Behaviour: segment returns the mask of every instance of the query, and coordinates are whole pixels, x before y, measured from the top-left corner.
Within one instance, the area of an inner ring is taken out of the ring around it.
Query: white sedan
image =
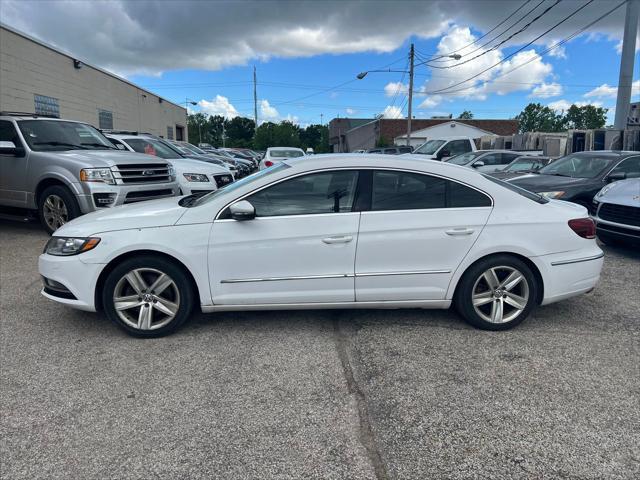
[[[264,156],[259,165],[260,170],[270,167],[281,161],[304,157],[305,153],[302,149],[293,147],[268,147]]]
[[[599,280],[604,255],[595,242],[595,226],[583,206],[544,198],[464,167],[410,157],[341,154],[285,161],[205,196],[164,199],[110,209],[79,217],[56,230],[38,261],[44,283],[43,296],[81,310],[102,311],[128,333],[143,337],[166,335],[182,325],[196,307],[204,312],[269,309],[374,308],[448,308],[453,304],[468,322],[482,329],[503,330],[521,323],[535,307],[589,292]]]

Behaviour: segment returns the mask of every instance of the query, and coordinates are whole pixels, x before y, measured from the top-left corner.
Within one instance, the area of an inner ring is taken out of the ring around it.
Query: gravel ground
[[[149,340],[131,339],[99,315],[68,309],[40,297],[36,260],[47,238],[36,225],[0,222],[0,477],[4,479],[209,478],[435,479],[446,478],[638,478],[640,474],[640,251],[607,248],[602,280],[594,293],[538,309],[533,317],[512,331],[497,333],[474,331],[450,311],[362,311],[262,312],[197,315],[183,330],[168,338]]]

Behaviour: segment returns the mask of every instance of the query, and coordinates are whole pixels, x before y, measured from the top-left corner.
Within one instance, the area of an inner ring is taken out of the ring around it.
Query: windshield
[[[206,155],[207,153],[199,148],[191,144],[185,143],[171,142],[171,144],[182,152],[188,154]]]
[[[159,157],[165,159],[171,159],[182,158],[166,145],[160,141],[150,138],[137,137],[135,138],[128,138],[123,140],[135,151],[137,152]]]
[[[304,152],[303,152],[299,150],[271,150],[269,154],[271,156],[269,157],[284,158],[296,158],[304,156]]]
[[[90,125],[81,123],[64,121],[46,120],[23,120],[17,122],[22,133],[31,150],[36,151],[59,151],[81,149],[116,149],[111,142],[96,129]]]
[[[446,162],[451,163],[457,165],[466,165],[473,161],[477,157],[483,154],[485,152],[469,152],[449,158]]]
[[[199,197],[191,204],[188,206],[198,206],[203,204],[218,196],[222,193],[226,193],[234,191],[239,188],[252,183],[262,178],[290,167],[290,166],[284,163],[279,163],[271,167],[260,171],[259,171],[234,182],[200,197]]]
[[[541,204],[549,203],[549,199],[543,196],[536,193],[531,192],[527,190],[512,184],[498,179],[492,176],[486,174],[482,174],[485,178],[513,192],[517,193],[522,196],[529,199]]]
[[[432,155],[445,143],[445,140],[430,140],[425,143],[416,149],[413,153]]]
[[[605,157],[599,157],[588,155],[570,155],[557,160],[537,171],[541,174],[564,176],[576,178],[594,178],[601,174],[617,160],[617,158]]]

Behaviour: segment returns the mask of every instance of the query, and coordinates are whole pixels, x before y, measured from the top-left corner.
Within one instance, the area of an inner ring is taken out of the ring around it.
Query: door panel
[[[473,208],[367,212],[362,213],[359,232],[356,262],[356,301],[408,300],[437,300],[444,299],[452,274],[466,255],[484,227],[492,207]]]
[[[354,263],[360,213],[343,213],[255,218],[248,221],[218,220],[213,223],[209,252],[210,280],[214,304],[261,304],[335,302],[354,302]]]
[[[12,155],[0,155],[0,205],[24,208],[27,206],[27,176],[28,158],[26,154],[19,157]],[[8,141],[13,142],[15,146],[22,147],[23,145],[12,122],[6,121],[0,121],[0,141]]]

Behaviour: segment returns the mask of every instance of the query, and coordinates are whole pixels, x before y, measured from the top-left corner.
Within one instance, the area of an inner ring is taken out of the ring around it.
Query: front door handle
[[[327,244],[347,243],[352,241],[353,237],[349,235],[344,236],[326,237],[322,239],[323,242]]]
[[[459,236],[470,235],[474,233],[474,229],[468,228],[455,228],[453,229],[447,230],[444,232],[448,235],[453,236]]]

